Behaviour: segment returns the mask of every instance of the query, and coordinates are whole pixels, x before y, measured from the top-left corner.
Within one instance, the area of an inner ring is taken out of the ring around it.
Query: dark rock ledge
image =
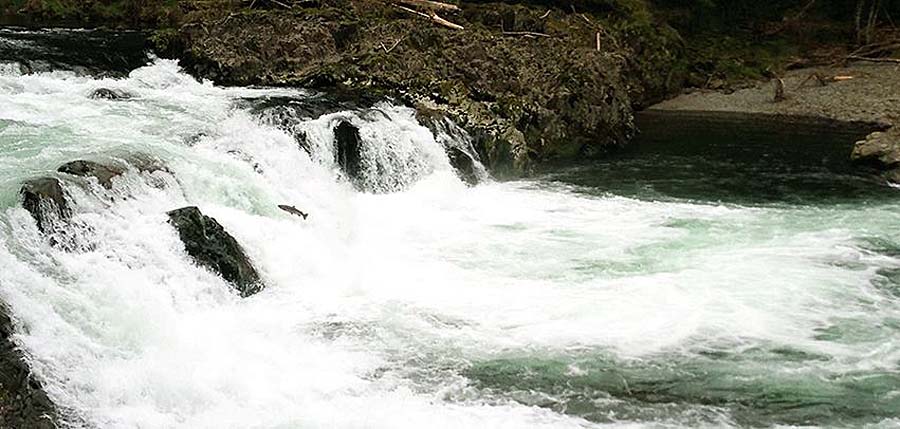
[[[26,362],[23,354],[12,341],[13,326],[6,307],[0,302],[0,429],[17,429],[21,428],[50,429],[58,427],[60,416],[57,408],[42,388],[41,383],[34,378]]]
[[[178,232],[188,254],[199,265],[218,273],[236,289],[242,297],[247,297],[262,290],[263,285],[257,272],[239,244],[215,219],[205,215],[196,207],[190,206],[168,212],[170,222]]]

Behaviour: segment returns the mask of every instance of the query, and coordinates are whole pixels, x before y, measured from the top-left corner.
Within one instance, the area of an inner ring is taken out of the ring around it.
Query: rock
[[[885,170],[890,169],[900,164],[900,130],[896,130],[893,128],[883,132],[879,131],[868,134],[866,138],[855,143],[851,156],[851,159],[857,162],[870,164]]]
[[[119,100],[123,100],[132,98],[132,95],[124,91],[120,90],[104,88],[99,88],[89,93],[89,98],[94,99]]]
[[[465,182],[470,185],[475,185],[479,183],[479,178],[476,166],[476,161],[468,154],[459,148],[453,147],[446,148],[446,151],[451,165],[456,171],[458,176]]]
[[[888,182],[896,184],[900,184],[900,168],[895,168],[886,172],[882,175]]]
[[[335,152],[336,162],[348,177],[354,182],[358,180],[360,176],[362,167],[361,162],[361,152],[362,146],[358,128],[347,121],[342,121],[334,128],[335,144]]]
[[[112,179],[117,176],[123,174],[125,169],[113,166],[101,164],[93,161],[77,160],[65,164],[58,168],[58,172],[69,174],[82,177],[95,177],[103,187],[109,189],[112,187]]]
[[[6,307],[0,304],[0,428],[25,428],[50,429],[58,427],[59,414],[57,408],[49,398],[43,389],[41,383],[33,377],[21,351],[16,346],[12,340],[13,326]]]
[[[22,187],[20,193],[23,197],[22,206],[28,211],[36,221],[38,229],[42,232],[49,232],[57,229],[59,223],[68,220],[72,214],[63,189],[59,180],[55,178],[40,178],[25,182]]]
[[[475,185],[480,181],[476,159],[460,147],[455,146],[459,141],[472,142],[471,136],[459,127],[451,120],[446,112],[421,103],[416,106],[416,118],[419,123],[429,129],[438,143],[444,146],[451,165],[456,171],[458,176],[469,185]]]
[[[284,211],[291,214],[302,217],[304,220],[308,218],[308,213],[303,212],[296,208],[292,206],[286,205],[278,205],[279,208]]]
[[[57,169],[58,172],[86,178],[92,177],[97,179],[100,185],[107,189],[112,189],[112,179],[123,174],[127,171],[127,167],[125,163],[121,162],[106,162],[102,163],[93,161],[83,160],[77,160],[64,164]],[[135,154],[129,156],[126,161],[128,165],[141,172],[146,172],[150,173],[158,171],[163,171],[168,172],[167,168],[158,160],[150,156],[141,154]]]
[[[178,232],[187,252],[194,260],[198,264],[219,274],[237,290],[242,297],[247,297],[260,291],[263,287],[258,274],[241,247],[233,237],[213,218],[203,215],[197,207],[190,206],[168,212],[169,221]]]

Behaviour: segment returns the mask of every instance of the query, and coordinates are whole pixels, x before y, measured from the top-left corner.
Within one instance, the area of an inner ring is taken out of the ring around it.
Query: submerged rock
[[[63,173],[69,174],[82,177],[95,177],[101,185],[109,190],[112,186],[112,179],[124,173],[125,169],[114,166],[101,164],[93,161],[77,160],[65,164],[59,167],[57,171]]]
[[[38,229],[42,232],[48,232],[54,230],[59,223],[68,220],[72,213],[60,181],[55,178],[39,178],[24,182],[20,192],[23,198],[22,205],[32,216],[36,221]]]
[[[465,182],[470,185],[475,185],[479,183],[479,178],[476,166],[476,161],[466,152],[459,148],[453,147],[446,148],[446,151],[451,165],[456,171],[458,176]]]
[[[0,303],[0,428],[22,428],[51,429],[59,427],[57,423],[59,419],[57,409],[42,387],[40,382],[34,378],[21,352],[12,341],[13,327],[6,308]]]
[[[237,290],[243,298],[261,291],[263,287],[257,272],[239,244],[215,219],[204,215],[197,207],[189,206],[168,212],[169,221],[178,232],[187,252],[194,260],[198,264],[219,274]]]
[[[361,159],[361,154],[362,144],[358,128],[347,121],[342,121],[334,128],[335,144],[335,152],[336,162],[344,172],[353,182],[360,178],[362,168]]]
[[[104,88],[99,88],[89,93],[89,98],[94,99],[119,100],[123,100],[132,98],[132,95],[124,91],[120,90]]]

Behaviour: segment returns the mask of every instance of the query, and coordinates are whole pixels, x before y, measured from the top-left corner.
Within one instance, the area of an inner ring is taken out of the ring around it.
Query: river
[[[284,116],[284,111],[260,109],[266,100],[304,100],[318,95],[300,89],[224,88],[188,77],[173,60],[153,59],[123,75],[105,76],[51,67],[29,73],[16,61],[0,64],[0,298],[10,306],[17,330],[15,338],[53,402],[68,412],[74,425],[104,428],[418,428],[761,427],[784,426],[889,428],[900,424],[900,194],[863,177],[812,165],[785,164],[761,147],[748,156],[720,155],[714,149],[641,151],[586,166],[568,166],[525,179],[466,186],[453,172],[441,144],[469,145],[460,134],[435,136],[416,121],[413,109],[386,103],[309,118]],[[73,205],[74,250],[51,245],[19,202],[22,181],[55,174],[57,166],[76,159],[128,161],[138,155],[166,165],[154,173],[130,170],[109,189],[76,179],[63,182]],[[219,277],[191,262],[165,212],[196,204],[238,239],[267,286],[253,297],[241,298]],[[332,128],[341,119],[357,125],[368,148],[364,161],[376,167],[357,189],[334,164]],[[88,98],[96,88],[116,89],[132,96],[121,100]],[[277,209],[290,203],[311,215],[305,220]]]

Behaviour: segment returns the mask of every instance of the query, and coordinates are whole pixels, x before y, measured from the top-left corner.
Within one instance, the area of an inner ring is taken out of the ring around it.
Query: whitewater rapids
[[[764,391],[792,396],[797,402],[850,403],[859,395],[865,424],[889,427],[900,423],[891,413],[900,409],[900,303],[897,286],[882,281],[900,262],[888,248],[900,242],[899,202],[806,207],[741,205],[699,201],[642,199],[541,180],[484,183],[470,188],[457,178],[436,136],[416,121],[413,109],[386,104],[297,121],[311,147],[307,153],[293,135],[241,106],[249,98],[309,96],[300,90],[217,87],[185,75],[173,60],[156,60],[120,79],[87,77],[60,71],[24,75],[13,63],[0,69],[0,298],[12,308],[19,343],[53,401],[73,415],[72,424],[106,428],[317,428],[713,427],[794,423],[794,419],[753,414],[733,405]],[[126,173],[111,191],[70,185],[81,251],[67,252],[50,246],[18,201],[20,184],[75,159],[124,159],[135,153],[161,159],[168,172]],[[222,279],[192,263],[164,213],[191,204],[215,218],[241,243],[266,284],[264,292],[241,300]],[[333,163],[332,128],[339,119],[351,120],[376,150],[365,154],[388,174],[367,179],[378,192],[357,192]],[[629,399],[655,381],[671,383],[660,401]],[[95,100],[87,97],[96,88],[122,89],[135,97],[127,100]],[[311,214],[306,221],[278,210],[279,203],[293,205]],[[820,415],[810,425],[829,425]]]

